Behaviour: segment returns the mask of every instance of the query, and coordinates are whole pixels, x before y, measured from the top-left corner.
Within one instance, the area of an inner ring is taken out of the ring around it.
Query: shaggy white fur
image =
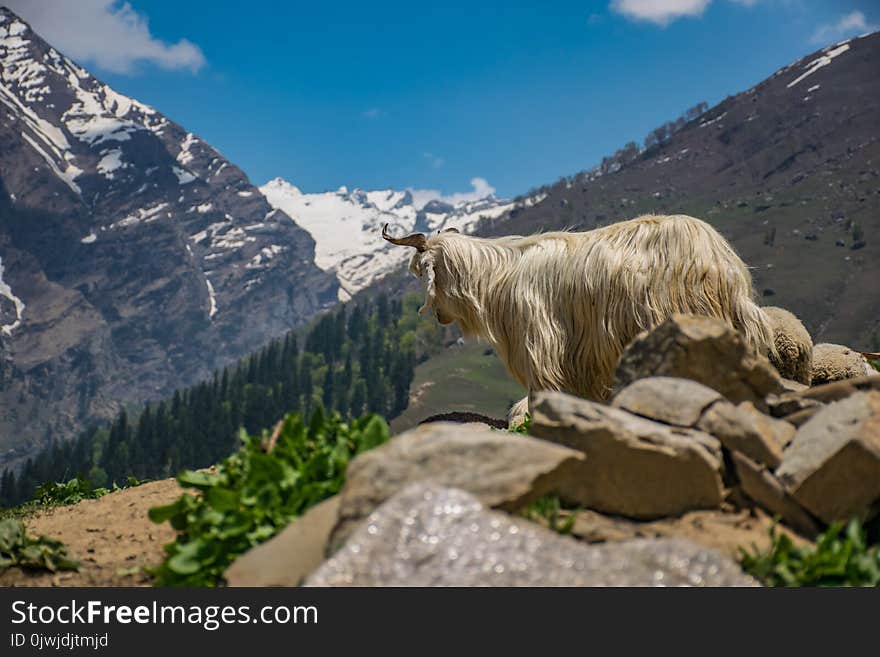
[[[813,347],[812,339],[801,321],[791,312],[781,308],[767,305],[763,310],[771,325],[774,337],[774,343],[778,357],[772,363],[783,377],[807,385],[811,384]]]
[[[552,232],[525,237],[515,236],[485,239],[445,231],[419,243],[409,269],[423,280],[426,292],[425,309],[432,308],[440,323],[459,322],[464,333],[490,342],[513,376],[530,391],[559,390],[602,401],[610,392],[614,368],[625,346],[641,331],[656,326],[673,313],[691,313],[721,318],[738,330],[758,353],[775,354],[772,330],[764,313],[754,302],[750,272],[725,239],[705,222],[685,215],[661,216],[648,215],[587,232]]]

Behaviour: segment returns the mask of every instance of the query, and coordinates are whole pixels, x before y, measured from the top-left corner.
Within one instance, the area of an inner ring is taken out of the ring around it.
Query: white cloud
[[[684,17],[699,17],[713,0],[611,0],[610,9],[632,20],[650,22],[661,26],[665,26],[677,19]]]
[[[420,209],[431,200],[438,200],[455,205],[463,202],[479,200],[495,193],[496,189],[488,183],[487,179],[480,177],[473,177],[470,182],[473,191],[467,192],[460,192],[449,195],[444,195],[438,190],[415,189],[409,188],[408,191],[412,194],[415,207]]]
[[[37,33],[65,54],[82,63],[92,63],[105,70],[116,73],[132,73],[138,64],[148,63],[170,70],[183,69],[195,73],[207,63],[200,48],[186,39],[181,39],[175,43],[166,43],[154,37],[150,31],[147,18],[135,11],[129,3],[116,0],[3,0],[4,4],[28,22]]]
[[[433,168],[438,169],[445,165],[445,158],[436,155],[430,152],[424,152],[423,157]]]
[[[823,44],[832,43],[850,37],[874,31],[878,29],[877,25],[869,24],[864,14],[860,11],[854,11],[841,17],[836,23],[830,23],[819,26],[811,37],[810,42],[817,44]]]

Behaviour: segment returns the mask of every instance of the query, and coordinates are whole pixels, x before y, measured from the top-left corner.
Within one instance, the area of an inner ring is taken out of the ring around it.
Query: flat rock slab
[[[231,564],[224,575],[229,587],[244,587],[297,586],[323,562],[330,533],[336,523],[340,497],[336,495],[311,508],[274,537],[243,554]]]
[[[770,531],[775,525],[774,519],[760,508],[734,510],[710,510],[692,511],[678,517],[647,521],[637,521],[619,517],[605,515],[589,510],[571,511],[574,519],[571,535],[588,543],[605,543],[644,538],[678,538],[685,539],[714,550],[738,560],[740,556],[740,548],[754,546],[764,551],[771,547]],[[786,525],[778,525],[777,531],[784,533],[798,546],[808,545],[809,541],[790,531]]]
[[[694,380],[715,390],[734,403],[749,401],[764,411],[764,398],[769,394],[779,394],[785,390],[779,375],[767,359],[754,353],[746,344],[738,332],[721,320],[709,317],[675,314],[652,330],[639,335],[627,347],[621,357],[614,378],[614,390],[619,391],[634,381],[651,376],[679,377]]]
[[[556,392],[539,392],[533,396],[531,432],[540,437],[583,452],[587,458],[580,470],[583,474],[577,496],[584,506],[606,513],[644,519],[678,515],[693,509],[718,508],[723,498],[721,471],[723,466],[720,444],[715,438],[700,431],[670,426],[633,415],[625,411]]]
[[[794,438],[796,431],[794,426],[785,421],[772,418],[760,412],[749,402],[744,402],[736,406],[728,402],[721,401],[709,408],[700,420],[697,426],[718,439],[724,447],[731,451],[739,451],[753,460],[773,468],[779,467],[782,459],[783,450]]]
[[[585,460],[582,453],[556,444],[527,436],[489,429],[485,425],[436,423],[422,425],[398,436],[381,446],[358,456],[349,466],[345,485],[340,494],[339,521],[331,536],[330,553],[341,544],[357,524],[383,502],[408,484],[417,481],[427,481],[468,490],[488,506],[516,510],[552,492],[573,503],[583,503],[578,496]]]
[[[817,523],[788,493],[772,473],[763,465],[754,461],[735,450],[731,455],[741,487],[746,496],[770,514],[778,517],[787,525],[804,536],[812,538],[818,534]]]
[[[830,404],[819,411],[799,429],[792,443],[785,452],[782,462],[775,475],[800,505],[825,522],[846,521],[855,516],[867,517],[880,497],[880,392],[857,392],[844,399]]]
[[[705,409],[722,398],[721,394],[708,387],[689,379],[659,376],[640,379],[623,388],[613,399],[611,405],[653,420],[685,427],[692,427],[697,423]]]
[[[604,546],[590,546],[549,531],[536,524],[486,509],[475,496],[463,491],[429,484],[414,484],[400,492],[372,513],[335,556],[326,561],[305,583],[309,586],[755,586],[755,581],[743,573],[736,562],[716,552],[681,539],[644,539]]]

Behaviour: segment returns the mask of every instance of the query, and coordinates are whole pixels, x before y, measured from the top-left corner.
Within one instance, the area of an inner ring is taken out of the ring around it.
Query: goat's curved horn
[[[389,224],[386,223],[382,229],[382,238],[391,243],[396,245],[413,247],[420,252],[424,252],[427,248],[427,239],[425,235],[421,233],[415,233],[402,238],[395,238],[389,235],[387,231]]]
[[[446,232],[453,233],[460,233],[459,229],[458,229],[454,227],[450,227],[445,229],[441,232],[448,233]]]

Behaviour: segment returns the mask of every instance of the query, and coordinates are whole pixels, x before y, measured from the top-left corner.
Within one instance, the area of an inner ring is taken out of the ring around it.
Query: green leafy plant
[[[520,513],[522,517],[532,521],[545,521],[551,530],[564,535],[570,534],[574,526],[576,517],[573,513],[564,513],[562,504],[558,495],[546,495],[525,508]]]
[[[519,424],[509,429],[512,433],[528,434],[531,422],[531,416],[528,414],[526,414],[524,420]]]
[[[82,477],[78,477],[64,482],[47,482],[37,487],[31,499],[13,507],[5,508],[0,508],[0,519],[7,518],[19,519],[29,517],[48,507],[75,504],[87,499],[97,499],[107,494],[148,483],[149,479],[140,480],[135,477],[128,477],[126,484],[121,487],[114,482],[111,488],[101,487],[93,487],[90,481]]]
[[[22,521],[9,518],[0,521],[0,571],[13,566],[31,570],[47,570],[53,572],[64,570],[78,570],[78,563],[67,556],[67,551],[64,545],[59,541],[45,537],[33,538],[28,536]]]
[[[153,573],[157,585],[178,586],[214,586],[224,584],[223,573],[235,557],[271,537],[310,507],[338,492],[343,484],[347,465],[354,456],[387,440],[389,427],[380,416],[372,414],[346,424],[336,412],[328,417],[319,406],[306,425],[299,413],[287,415],[270,436],[254,436],[241,432],[241,448],[217,466],[216,472],[184,471],[177,478],[180,485],[198,490],[198,495],[185,494],[169,505],[150,509],[150,518],[157,523],[168,521],[179,532],[176,541],[165,546],[167,558]]]
[[[66,482],[47,482],[38,487],[35,492],[34,501],[44,506],[75,504],[86,499],[97,499],[107,494],[146,483],[134,477],[129,477],[125,486],[121,487],[114,482],[111,488],[101,487],[93,488],[90,481],[82,477],[77,477]]]
[[[750,552],[740,548],[743,569],[767,586],[880,586],[880,545],[869,545],[866,533],[858,520],[853,520],[844,528],[842,523],[834,523],[817,539],[815,547],[811,546],[797,547],[786,534],[779,533],[775,526],[770,529],[771,545],[765,552],[753,545]]]

